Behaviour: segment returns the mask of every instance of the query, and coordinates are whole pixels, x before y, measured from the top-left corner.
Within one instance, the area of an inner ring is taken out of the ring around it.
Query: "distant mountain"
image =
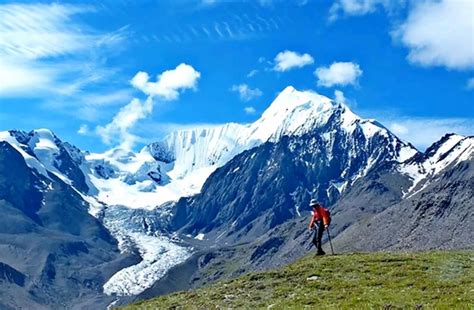
[[[99,221],[88,213],[89,205],[66,183],[53,172],[47,171],[34,155],[51,164],[50,170],[63,169],[73,172],[67,168],[69,157],[60,150],[55,150],[64,160],[60,165],[48,156],[48,151],[42,151],[50,145],[42,145],[40,139],[31,143],[37,147],[32,148],[24,144],[0,141],[0,308],[27,308],[31,309],[58,308],[74,304],[81,305],[85,307],[100,304],[104,307],[113,300],[103,299],[98,303],[93,300],[102,295],[102,286],[113,273],[138,261],[138,257],[120,254],[116,241]],[[34,141],[35,133],[30,136],[22,136],[24,143]]]
[[[204,244],[218,248],[202,256],[188,285],[198,286],[223,277],[234,276],[250,270],[259,270],[283,265],[306,253],[310,238],[306,228],[309,216],[308,200],[313,196],[330,208],[333,216],[331,231],[338,251],[397,249],[448,249],[473,248],[474,171],[471,163],[474,157],[473,138],[449,134],[422,153],[397,138],[381,125],[355,117],[349,125],[343,121],[346,107],[334,104],[332,117],[324,124],[300,136],[286,136],[275,142],[268,142],[238,155],[208,178],[200,194],[193,197],[181,199],[175,206],[170,228],[186,234],[203,236]],[[239,268],[226,272],[216,272],[221,264],[232,259]],[[368,122],[376,128],[367,135],[367,129],[360,125]]]
[[[45,210],[55,209],[48,217],[59,230],[67,230],[86,219],[93,221],[108,235],[110,244],[101,248],[110,253],[110,257],[102,255],[100,260],[93,251],[85,250],[83,261],[93,260],[98,270],[104,269],[108,272],[106,276],[96,275],[94,291],[97,295],[95,304],[110,302],[115,298],[106,296],[137,294],[149,287],[165,273],[168,269],[184,260],[190,255],[187,247],[180,244],[178,239],[162,232],[166,215],[163,207],[159,212],[128,208],[121,205],[107,205],[101,201],[102,192],[93,184],[99,180],[116,189],[115,195],[121,195],[120,188],[114,187],[121,180],[105,175],[108,162],[87,159],[90,155],[61,140],[48,129],[38,129],[30,132],[14,131],[0,132],[0,141],[6,148],[2,153],[7,154],[7,149],[16,154],[18,161],[24,161],[24,169],[33,175],[59,183],[57,194],[49,200],[41,200],[42,193],[52,191],[50,182],[39,181],[40,185],[24,182],[19,177],[18,184],[11,184],[16,180],[12,175],[6,174],[5,187],[0,190],[0,200],[3,195],[12,200],[38,198],[33,202],[28,202],[32,207],[25,208],[24,212],[35,219]],[[128,156],[138,156],[130,152],[114,151],[114,158],[125,162],[124,166],[134,164],[124,159]],[[100,236],[97,231],[83,237],[84,242],[95,243]],[[65,255],[61,268],[65,268],[76,258]],[[10,189],[23,182],[24,190],[17,194]],[[125,258],[125,263],[114,263],[107,267],[106,262]],[[35,236],[25,236],[24,243],[36,242]],[[7,223],[13,227],[23,224],[15,219]],[[5,170],[11,165],[12,158],[8,156],[5,160]],[[46,238],[53,233],[48,230],[41,233],[41,238]],[[81,206],[81,214],[76,214],[75,204]],[[128,171],[113,171],[117,174],[124,174]],[[13,264],[9,267],[22,271]],[[102,163],[104,170],[97,170]],[[105,174],[97,178],[99,172]],[[37,225],[44,224],[42,219]],[[49,304],[45,299],[42,303]],[[9,255],[6,249],[5,257]],[[7,235],[6,239],[12,238]]]
[[[278,267],[293,261],[309,251],[311,235],[307,230],[309,211],[307,204],[310,197],[318,197],[330,208],[333,219],[331,231],[336,252],[359,251],[456,249],[473,249],[474,195],[473,137],[446,136],[429,148],[426,153],[419,153],[404,162],[385,159],[375,162],[365,174],[357,178],[336,195],[332,195],[331,168],[320,163],[328,162],[324,155],[309,142],[310,133],[307,139],[303,137],[290,137],[277,143],[268,143],[239,155],[212,175],[204,185],[202,193],[194,197],[183,199],[176,205],[171,223],[172,228],[196,235],[203,235],[204,252],[198,252],[192,275],[181,283],[181,288],[197,287],[224,278],[231,278],[246,272]],[[299,145],[314,150],[315,157],[308,157]],[[310,167],[301,165],[305,157],[308,162],[320,164]],[[233,261],[236,268],[220,268],[229,261]],[[411,166],[431,167],[423,170],[406,170]],[[189,273],[190,265],[184,265],[182,269]],[[343,155],[337,161],[345,164]],[[385,149],[382,142],[377,144],[381,149]],[[179,274],[178,268],[171,274]]]
[[[282,91],[258,120],[250,124],[230,124],[177,131],[137,152],[115,148],[100,155],[82,151],[45,129],[0,132],[0,277],[1,299],[5,306],[38,308],[70,305],[71,301],[88,307],[103,306],[112,302],[116,305],[166,292],[205,284],[222,278],[233,277],[251,270],[260,270],[283,265],[307,253],[311,236],[307,230],[310,198],[316,198],[330,208],[333,218],[331,231],[337,251],[401,249],[474,248],[472,232],[474,191],[473,178],[474,138],[448,134],[423,153],[397,137],[377,121],[362,119],[344,105],[310,91],[298,91],[289,86]],[[227,261],[233,261],[232,268],[219,268]],[[34,250],[37,256],[27,255]]]
[[[227,164],[209,177],[204,186],[201,194],[191,198],[181,200],[176,207],[177,214],[172,224],[174,229],[184,229],[188,233],[208,233],[221,227],[227,235],[236,233],[250,239],[292,218],[301,216],[302,212],[307,211],[307,204],[311,196],[327,204],[333,204],[355,182],[366,175],[374,168],[388,162],[400,163],[419,154],[415,148],[399,139],[376,121],[364,120],[356,116],[345,106],[314,96],[310,93],[301,93],[291,90],[291,95],[299,98],[306,95],[308,99],[287,105],[292,109],[278,109],[277,115],[285,113],[287,117],[279,116],[283,120],[291,119],[298,113],[306,118],[296,117],[301,122],[300,127],[296,127],[300,135],[283,136],[277,140],[268,142],[238,155]],[[269,118],[268,113],[276,109],[273,104],[263,115]],[[284,105],[277,100],[277,108]]]
[[[360,250],[369,251],[385,249],[398,250],[459,249],[472,249],[474,245],[474,184],[474,137],[465,137],[451,134],[445,136],[426,150],[425,154],[403,164],[399,170],[407,174],[411,181],[410,191],[404,194],[404,198],[383,212],[367,221],[358,223],[343,233],[338,240],[342,248],[349,250]],[[356,235],[365,235],[367,240],[356,238]]]
[[[93,168],[90,178],[95,187],[99,189],[98,199],[109,205],[122,204],[130,207],[153,208],[164,203],[177,201],[179,198],[191,196],[200,192],[205,181],[215,170],[228,162],[238,154],[267,142],[278,142],[282,137],[293,136],[301,136],[334,122],[333,118],[337,118],[339,131],[363,136],[366,140],[374,136],[386,135],[388,140],[394,141],[394,146],[390,148],[391,157],[401,162],[417,153],[415,148],[399,140],[376,121],[361,119],[351,112],[346,106],[334,103],[328,98],[310,91],[298,91],[291,87],[286,87],[256,122],[245,125],[232,123],[206,128],[204,127],[173,132],[162,141],[150,144],[137,153],[117,149],[101,154],[90,154],[85,156]],[[333,137],[333,132],[327,129],[321,138],[325,146],[331,148],[332,143],[337,142]]]

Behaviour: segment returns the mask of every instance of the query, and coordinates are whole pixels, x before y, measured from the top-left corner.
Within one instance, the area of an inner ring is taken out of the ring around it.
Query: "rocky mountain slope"
[[[16,208],[22,215],[10,217],[6,227],[40,226],[40,239],[49,234],[72,234],[87,244],[87,251],[80,252],[80,270],[93,270],[94,288],[81,294],[94,305],[114,301],[116,305],[178,289],[198,286],[221,279],[234,277],[246,272],[282,266],[306,254],[311,235],[307,230],[308,202],[313,196],[329,207],[333,216],[331,231],[337,251],[398,249],[472,248],[473,190],[473,138],[448,134],[423,153],[398,138],[378,122],[360,118],[343,105],[310,91],[299,91],[289,87],[282,91],[257,121],[251,124],[233,124],[177,131],[137,152],[114,149],[99,155],[85,152],[61,140],[49,130],[0,132],[1,154],[5,156],[3,179],[6,185],[0,189],[0,203],[22,201]],[[25,293],[22,287],[34,278],[22,266],[0,260],[0,279],[8,279],[8,299]],[[76,262],[76,252],[63,255],[47,241],[41,255],[58,257],[51,263],[57,270]],[[57,282],[49,283],[47,276],[34,281],[52,292],[60,282],[69,288],[71,275],[57,271]],[[10,247],[17,236],[15,231],[6,231],[2,250],[7,258],[13,253]],[[24,175],[17,184],[8,167],[10,161],[21,162]],[[29,238],[23,237],[21,247],[29,247]],[[64,300],[73,299],[75,295],[66,290]],[[39,270],[45,270],[44,265],[27,262]],[[106,242],[100,246],[109,256],[96,249],[97,242]],[[37,299],[37,305],[46,305],[52,301]],[[105,234],[103,240],[95,234]],[[7,205],[5,214],[12,209]]]
[[[331,174],[324,152],[314,151],[308,162],[316,163],[313,169],[301,164],[306,154],[305,149],[315,149],[310,139],[317,140],[318,134],[308,134],[308,141],[304,137],[282,139],[279,143],[268,143],[239,155],[212,175],[204,185],[202,194],[188,199],[182,199],[175,207],[172,227],[186,233],[205,234],[203,243],[218,248],[200,254],[192,276],[185,285],[194,287],[223,278],[234,277],[245,272],[281,266],[296,259],[308,251],[308,246],[311,236],[306,230],[310,209],[306,207],[310,197],[317,197],[328,205],[332,213],[333,219],[331,230],[336,251],[374,251],[384,249],[394,249],[414,250],[443,248],[448,249],[472,248],[474,183],[472,162],[473,156],[473,138],[448,135],[428,149],[425,154],[419,153],[402,163],[384,158],[374,163],[364,176],[355,179],[338,195],[331,196],[332,177],[340,177],[341,170]],[[236,262],[234,267],[220,268],[230,260]],[[416,174],[409,166],[431,168],[421,170]],[[305,147],[290,147],[294,143],[302,143]],[[336,162],[345,163],[342,155]],[[381,141],[376,145],[385,150]],[[416,187],[423,182],[423,188]]]
[[[92,167],[93,174],[90,178],[99,191],[97,195],[101,201],[109,205],[122,204],[132,208],[153,208],[162,204],[176,201],[183,197],[188,197],[200,192],[205,181],[215,170],[228,162],[238,154],[267,142],[278,142],[281,138],[289,136],[302,136],[317,129],[323,134],[319,143],[331,151],[341,133],[356,136],[360,139],[372,140],[372,136],[386,136],[386,145],[392,144],[387,151],[393,160],[404,161],[418,152],[410,145],[402,142],[377,122],[370,120],[364,120],[357,116],[346,106],[334,103],[328,98],[310,91],[298,91],[291,87],[287,87],[277,97],[260,118],[253,123],[245,125],[232,123],[206,128],[187,129],[173,132],[161,141],[148,145],[138,153],[117,149],[101,154],[90,154],[86,156]],[[352,152],[363,154],[367,149],[354,148]]]
[[[452,249],[473,248],[474,228],[474,138],[451,135],[447,135],[427,150],[427,156],[416,162],[407,163],[401,170],[405,170],[408,165],[422,167],[423,176],[413,178],[412,191],[405,194],[406,198],[376,216],[365,222],[358,223],[338,238],[340,246],[348,250],[362,250],[367,251],[385,249],[396,250],[419,249]],[[355,238],[355,234],[367,236],[370,242]],[[441,172],[435,173],[438,168]]]
[[[95,299],[102,297],[102,286],[114,272],[137,262],[140,258],[130,255],[121,255],[117,247],[117,242],[99,221],[88,213],[89,206],[71,187],[53,173],[44,170],[38,161],[28,153],[41,152],[37,149],[23,150],[20,146],[2,141],[0,145],[0,261],[0,308],[13,309],[23,308],[38,309],[58,308],[73,304],[85,306],[101,304],[105,307],[112,299],[107,300],[103,298],[98,303]],[[63,168],[67,163],[67,155],[64,156]]]

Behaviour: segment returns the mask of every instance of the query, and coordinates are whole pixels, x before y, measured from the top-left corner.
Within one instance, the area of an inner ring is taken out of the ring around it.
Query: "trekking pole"
[[[311,241],[309,245],[309,246],[306,247],[306,250],[310,250],[314,245],[312,241],[312,237],[314,229],[311,229],[310,234],[311,239],[310,237],[310,239]]]
[[[334,252],[332,244],[330,235],[329,230],[329,226],[326,230],[328,235],[328,239],[330,244],[332,255],[334,255]]]

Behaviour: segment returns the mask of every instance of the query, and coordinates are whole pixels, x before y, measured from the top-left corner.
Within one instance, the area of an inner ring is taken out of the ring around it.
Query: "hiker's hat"
[[[316,199],[311,199],[310,204],[309,203],[310,207],[314,207],[320,204],[319,203]]]

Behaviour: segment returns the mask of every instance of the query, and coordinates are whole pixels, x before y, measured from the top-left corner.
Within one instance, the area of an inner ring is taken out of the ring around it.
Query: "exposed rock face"
[[[463,249],[472,249],[474,237],[474,159],[462,162],[453,167],[447,168],[438,177],[422,190],[411,197],[396,204],[365,222],[358,223],[340,236],[337,241],[342,248],[349,250],[359,250],[370,251],[383,249],[398,250]],[[355,239],[356,235],[368,236],[363,239]]]
[[[0,208],[1,212],[0,223],[0,303],[1,307],[24,308],[62,307],[66,304],[89,303],[96,297],[101,295],[101,286],[115,271],[137,260],[131,256],[120,255],[116,242],[98,220],[88,214],[88,204],[66,184],[53,174],[44,176],[27,166],[22,155],[7,142],[0,142]],[[99,304],[106,305],[108,301],[104,299]]]
[[[474,165],[473,138],[448,135],[428,149],[425,154],[420,153],[401,163],[390,158],[389,152],[384,153],[386,140],[379,139],[372,150],[366,140],[361,144],[370,148],[380,160],[374,162],[362,177],[340,179],[344,167],[356,162],[355,168],[364,169],[364,160],[372,154],[364,149],[366,157],[359,159],[343,155],[350,154],[350,149],[359,147],[355,138],[345,145],[339,138],[336,150],[317,146],[321,134],[316,132],[298,138],[288,137],[275,144],[268,143],[243,153],[215,172],[204,185],[203,193],[191,198],[181,200],[175,207],[172,227],[191,234],[205,233],[206,242],[221,248],[202,255],[192,280],[187,285],[198,286],[222,278],[232,277],[248,271],[277,267],[292,261],[309,251],[312,234],[307,231],[310,211],[305,206],[311,197],[317,197],[329,206],[333,219],[330,230],[336,252],[347,251],[413,250],[474,248]],[[240,267],[223,273],[217,273],[230,260]],[[331,184],[347,181],[343,190],[334,194],[331,190]],[[328,158],[328,152],[339,155],[334,166]],[[406,167],[426,167],[417,173]]]
[[[183,199],[177,204],[172,225],[173,229],[181,229],[187,233],[208,233],[218,229],[237,240],[250,240],[291,219],[299,217],[309,211],[308,202],[313,196],[328,206],[336,203],[345,192],[371,171],[385,165],[396,164],[401,150],[409,147],[383,128],[371,135],[367,135],[360,120],[356,119],[345,126],[355,126],[351,131],[344,128],[345,107],[335,107],[333,114],[325,125],[301,136],[284,137],[277,143],[270,142],[240,154],[223,167],[217,170],[205,183],[202,193],[189,199]],[[379,192],[388,191],[382,187],[391,185],[379,183],[374,189]],[[402,196],[399,190],[392,199],[398,199]]]

